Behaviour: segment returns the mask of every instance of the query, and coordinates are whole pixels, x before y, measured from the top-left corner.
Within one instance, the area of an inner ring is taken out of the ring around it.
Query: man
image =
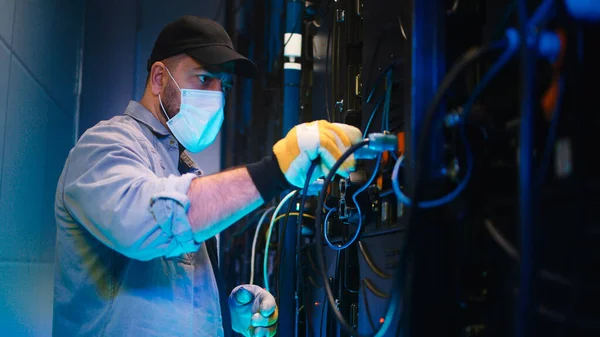
[[[273,154],[256,163],[204,177],[184,150],[197,153],[213,142],[222,124],[224,97],[231,86],[233,74],[254,77],[258,70],[252,62],[234,51],[230,38],[222,27],[214,21],[186,15],[166,26],[155,43],[148,65],[149,74],[144,95],[140,102],[130,102],[124,114],[99,123],[85,132],[70,153],[58,183],[55,206],[57,225],[57,236],[54,317],[53,335],[59,336],[222,336],[230,314],[232,329],[246,336],[271,336],[275,333],[278,311],[273,296],[260,287],[249,285],[237,286],[228,299],[220,299],[217,281],[215,235],[291,186],[302,186],[311,161],[320,159],[319,174],[326,173],[343,151],[362,137],[359,130],[349,126],[321,121],[297,126],[273,147]],[[339,174],[347,175],[354,163],[349,162]],[[220,310],[225,301],[229,303],[229,310]]]

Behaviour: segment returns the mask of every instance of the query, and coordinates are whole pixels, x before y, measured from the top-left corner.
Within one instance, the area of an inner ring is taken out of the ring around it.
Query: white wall
[[[3,336],[48,336],[51,330],[54,245],[55,225],[53,214],[54,191],[65,159],[74,142],[79,90],[79,70],[82,47],[84,16],[84,2],[75,0],[0,0],[0,289],[0,331]]]

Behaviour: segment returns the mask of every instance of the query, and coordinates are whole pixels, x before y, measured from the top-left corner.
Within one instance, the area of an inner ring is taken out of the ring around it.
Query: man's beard
[[[165,88],[164,92],[164,96],[161,98],[163,106],[166,111],[165,111],[169,118],[172,118],[179,112],[180,106],[178,101],[179,91],[176,87],[169,82]]]

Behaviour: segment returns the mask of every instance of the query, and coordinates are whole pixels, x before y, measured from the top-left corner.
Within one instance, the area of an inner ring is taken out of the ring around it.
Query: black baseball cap
[[[232,42],[229,36],[223,27],[218,23],[210,19],[186,15],[166,25],[161,32],[156,40],[146,69],[150,71],[152,64],[172,56],[184,53],[190,56],[202,65],[209,66],[217,66],[226,63],[232,62],[235,66],[233,72],[238,75],[249,78],[255,78],[258,73],[258,68],[254,63],[234,50]]]

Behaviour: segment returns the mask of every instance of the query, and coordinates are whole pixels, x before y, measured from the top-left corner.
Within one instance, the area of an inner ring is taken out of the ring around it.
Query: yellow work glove
[[[327,175],[334,164],[348,148],[362,140],[362,134],[360,130],[350,125],[335,123],[320,120],[313,122],[297,125],[281,140],[274,145],[273,150],[280,168],[289,183],[298,187],[303,187],[309,169],[313,160],[320,158],[320,163],[311,176],[311,182],[320,177]],[[355,166],[354,156],[350,156],[340,167],[336,173],[344,177],[348,177],[350,171],[354,170]]]

